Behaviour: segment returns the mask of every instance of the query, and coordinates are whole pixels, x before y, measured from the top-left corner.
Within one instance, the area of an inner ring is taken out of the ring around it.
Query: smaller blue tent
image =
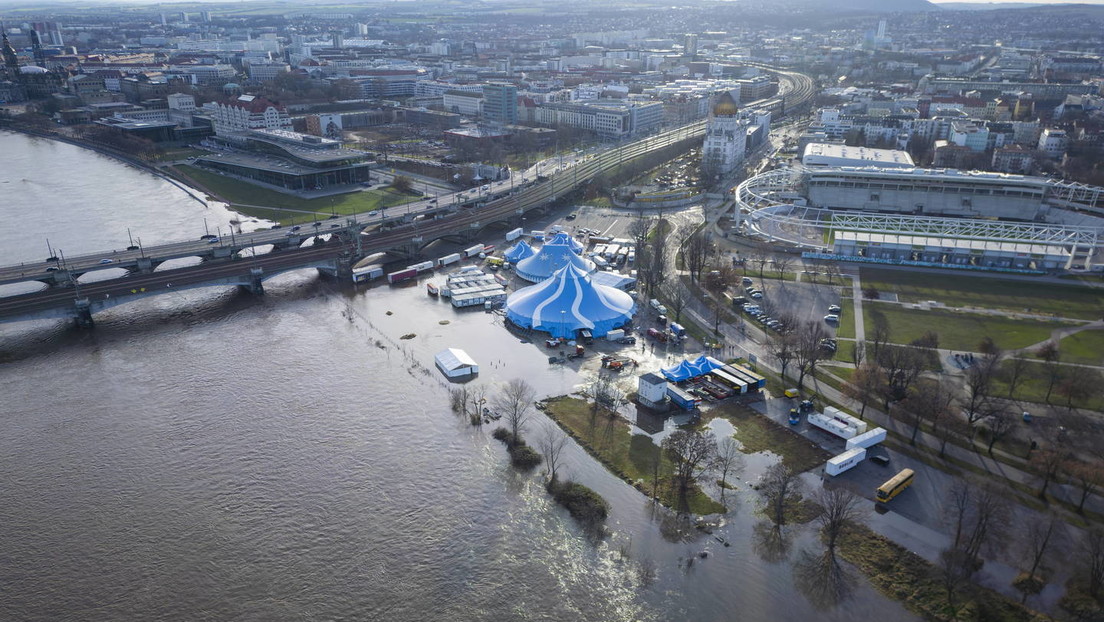
[[[514,263],[535,255],[536,251],[524,240],[520,240],[513,246],[503,253],[503,258],[510,263]]]
[[[693,360],[684,360],[675,366],[661,369],[661,373],[670,381],[675,382],[681,382],[688,379],[704,375],[718,368],[723,367],[723,363],[711,358],[703,355]]]

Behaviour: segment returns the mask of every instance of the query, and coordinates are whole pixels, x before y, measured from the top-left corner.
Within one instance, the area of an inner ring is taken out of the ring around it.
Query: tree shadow
[[[754,524],[752,536],[752,547],[756,554],[764,561],[770,563],[776,563],[784,561],[789,557],[793,542],[792,536],[782,527],[768,520],[764,520]]]
[[[817,610],[831,609],[847,599],[855,588],[855,577],[843,567],[835,556],[827,550],[817,555],[807,550],[801,552],[794,566],[793,574],[796,586]]]

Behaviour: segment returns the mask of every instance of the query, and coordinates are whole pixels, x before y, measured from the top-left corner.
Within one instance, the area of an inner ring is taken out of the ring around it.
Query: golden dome
[[[737,105],[731,94],[727,91],[724,91],[719,97],[713,109],[713,116],[735,116],[738,111]]]

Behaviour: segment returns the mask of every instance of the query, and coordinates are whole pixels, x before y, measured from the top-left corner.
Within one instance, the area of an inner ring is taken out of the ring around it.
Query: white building
[[[448,112],[472,116],[477,116],[481,114],[483,105],[483,96],[481,92],[454,91],[447,91],[442,95],[444,109]]]
[[[1068,146],[1068,136],[1064,130],[1052,128],[1046,128],[1042,132],[1039,138],[1037,148],[1048,156],[1055,159],[1060,158],[1065,154]]]
[[[290,71],[290,66],[282,62],[260,61],[250,62],[248,66],[248,74],[251,80],[262,82],[271,81],[280,75]]]
[[[277,129],[292,130],[292,124],[286,109],[271,102],[265,98],[249,95],[243,95],[227,103],[212,102],[204,105],[204,111],[213,118],[215,131],[219,135],[253,129]]]
[[[805,148],[802,158],[802,163],[806,166],[875,166],[881,168],[914,168],[914,163],[910,155],[904,151],[885,149],[877,149],[834,144],[810,143]]]
[[[729,174],[744,161],[747,149],[747,121],[739,116],[735,98],[727,91],[722,93],[713,109],[712,115],[707,124],[702,154],[702,170],[706,176],[723,176]]]

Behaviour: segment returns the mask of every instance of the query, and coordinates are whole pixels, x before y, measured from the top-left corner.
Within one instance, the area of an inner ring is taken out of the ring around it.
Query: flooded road
[[[573,366],[548,366],[546,351],[505,331],[499,317],[479,311],[461,312],[424,294],[424,286],[349,288],[304,271],[272,279],[260,299],[227,287],[188,291],[125,305],[96,316],[96,330],[79,332],[62,323],[0,324],[0,394],[7,398],[0,414],[0,523],[0,573],[8,584],[0,609],[2,619],[222,619],[553,620],[731,620],[850,620],[859,615],[901,620],[914,617],[861,582],[851,601],[817,612],[795,584],[790,561],[764,562],[754,545],[755,497],[741,484],[737,505],[719,532],[731,547],[695,530],[679,531],[675,521],[572,444],[565,457],[567,475],[597,490],[611,503],[610,536],[596,542],[544,493],[539,474],[520,475],[509,467],[502,444],[449,412],[447,384],[433,366],[433,354],[446,347],[462,347],[481,365],[481,385],[525,377],[543,396],[569,393],[585,380]],[[36,209],[28,231],[0,233],[0,262],[40,259],[46,236],[69,253],[125,246],[128,225],[148,243],[202,235],[203,220],[227,224],[234,215],[217,206],[207,209],[163,181],[68,145],[0,133],[0,146],[15,157],[4,178],[41,180],[41,157],[85,180],[44,202],[37,189],[0,205],[7,222],[19,222]],[[796,532],[794,549],[814,546],[812,530]],[[534,439],[547,421],[538,412],[528,426]]]

